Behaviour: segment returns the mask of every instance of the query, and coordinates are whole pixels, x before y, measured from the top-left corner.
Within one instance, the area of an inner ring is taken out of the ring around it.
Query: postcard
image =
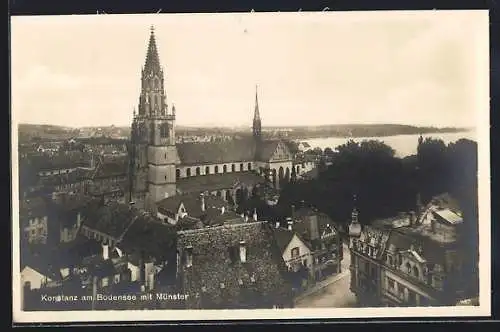
[[[170,320],[180,321],[207,320],[490,316],[490,301],[489,68],[488,11],[392,11],[356,12],[28,16],[11,18],[13,257],[13,322],[83,322]]]

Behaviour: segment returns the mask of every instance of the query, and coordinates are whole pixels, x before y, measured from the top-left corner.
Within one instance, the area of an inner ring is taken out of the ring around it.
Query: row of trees
[[[335,221],[348,223],[353,206],[353,195],[357,196],[357,207],[360,211],[360,222],[369,222],[374,219],[396,215],[398,211],[415,210],[417,193],[424,203],[437,194],[449,192],[460,201],[464,210],[470,205],[477,205],[477,144],[473,141],[463,139],[447,145],[440,139],[428,138],[424,140],[420,137],[418,144],[417,155],[401,158],[395,157],[395,151],[389,146],[378,140],[370,140],[359,142],[351,140],[333,150],[328,148],[322,151],[323,160],[329,160],[330,166],[321,167],[318,178],[308,181],[292,181],[283,187],[278,205],[284,214],[288,214],[291,205],[312,205],[329,214]]]

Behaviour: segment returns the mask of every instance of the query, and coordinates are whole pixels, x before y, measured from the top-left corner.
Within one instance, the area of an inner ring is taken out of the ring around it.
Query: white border
[[[76,322],[147,321],[159,320],[166,321],[220,320],[291,319],[338,318],[368,318],[423,317],[427,318],[436,317],[475,317],[491,315],[491,223],[490,200],[489,114],[489,19],[487,10],[475,11],[470,12],[480,12],[484,17],[484,38],[479,38],[474,46],[477,51],[476,59],[481,70],[477,71],[476,109],[480,110],[477,116],[478,168],[479,220],[479,244],[480,258],[479,262],[480,276],[480,306],[417,308],[330,308],[247,310],[190,310],[112,311],[47,311],[27,312],[21,311],[20,291],[19,232],[18,172],[17,129],[18,123],[15,112],[11,112],[12,122],[11,138],[12,144],[12,206],[13,224],[12,231],[13,255],[12,259],[13,277],[13,319],[14,323]],[[323,12],[318,15],[324,15],[331,14]]]

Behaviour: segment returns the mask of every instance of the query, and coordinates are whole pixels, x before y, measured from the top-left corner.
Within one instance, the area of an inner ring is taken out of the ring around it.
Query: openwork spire
[[[254,120],[260,120],[259,106],[258,103],[258,93],[257,89],[258,87],[256,84],[255,99],[255,105],[254,116]]]
[[[144,70],[148,73],[152,71],[157,72],[161,71],[160,63],[159,58],[155,37],[154,30],[154,26],[151,26],[151,32],[148,47],[145,63]]]

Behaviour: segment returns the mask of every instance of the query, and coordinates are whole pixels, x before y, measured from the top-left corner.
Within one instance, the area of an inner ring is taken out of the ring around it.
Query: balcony
[[[295,256],[288,260],[286,263],[290,265],[302,264],[303,260],[306,260],[309,256],[310,258],[310,254],[306,253],[308,254],[304,254],[297,256]]]

